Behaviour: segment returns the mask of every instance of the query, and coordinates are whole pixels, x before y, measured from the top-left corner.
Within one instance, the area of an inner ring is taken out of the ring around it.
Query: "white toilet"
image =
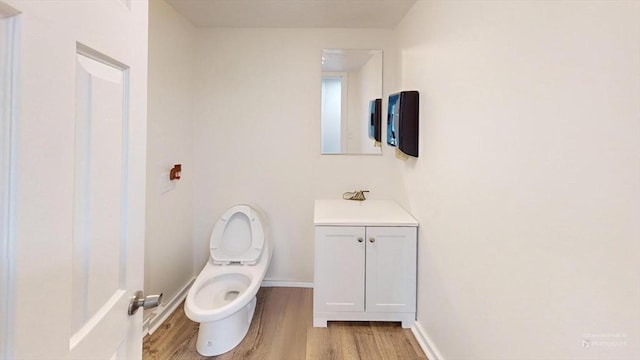
[[[217,222],[210,237],[210,258],[190,289],[185,302],[185,314],[192,320],[200,323],[196,347],[198,352],[204,356],[213,356],[228,352],[239,344],[247,333],[252,319],[256,304],[256,295],[270,263],[272,249],[268,241],[265,220],[257,210],[247,205],[236,205],[227,210]]]

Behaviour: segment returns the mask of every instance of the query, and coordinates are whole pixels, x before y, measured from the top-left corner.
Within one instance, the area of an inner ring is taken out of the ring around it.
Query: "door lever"
[[[128,315],[134,315],[141,306],[145,309],[155,308],[161,304],[163,294],[155,295],[150,295],[145,297],[143,291],[137,291],[134,296],[131,300],[128,309]]]

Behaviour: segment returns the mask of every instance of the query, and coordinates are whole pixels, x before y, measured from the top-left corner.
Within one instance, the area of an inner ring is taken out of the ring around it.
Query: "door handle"
[[[143,291],[137,291],[131,299],[128,309],[128,315],[134,315],[141,306],[145,309],[155,308],[161,304],[163,294],[155,295],[150,295],[145,297]]]
[[[375,242],[375,238],[374,237],[370,237],[369,240],[370,243],[374,243]]]

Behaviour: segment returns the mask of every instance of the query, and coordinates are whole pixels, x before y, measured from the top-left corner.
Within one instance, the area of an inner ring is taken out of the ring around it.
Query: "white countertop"
[[[315,200],[314,211],[314,225],[339,226],[418,226],[417,220],[397,203],[392,200],[367,200],[363,201],[343,200]]]

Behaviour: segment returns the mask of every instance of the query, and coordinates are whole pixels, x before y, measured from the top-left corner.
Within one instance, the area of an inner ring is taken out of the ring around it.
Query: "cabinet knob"
[[[375,238],[371,237],[370,239],[369,237],[369,242],[372,243],[376,242],[375,241]]]
[[[357,241],[360,243],[364,242],[363,241],[363,238],[362,237],[358,237]]]

